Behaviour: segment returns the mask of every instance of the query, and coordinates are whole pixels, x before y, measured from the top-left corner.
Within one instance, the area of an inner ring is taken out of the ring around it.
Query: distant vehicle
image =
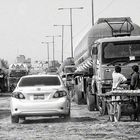
[[[27,76],[23,76],[19,81],[16,88],[15,89],[12,94],[11,101],[10,106],[11,104],[11,122],[14,123],[18,123],[20,118],[25,119],[25,117],[36,116],[57,116],[67,118],[71,117],[70,116],[70,98],[68,94],[68,91],[64,85],[63,81],[62,80],[59,75],[29,75]]]
[[[52,66],[47,69],[47,73],[57,73],[58,70],[57,67]]]
[[[9,91],[8,90],[8,79],[7,81],[8,74],[9,68],[8,70],[9,67],[7,61],[3,60],[5,59],[0,59],[0,92],[3,92],[1,93]]]
[[[8,82],[8,87],[10,92],[12,92],[15,88],[17,83],[21,77],[27,75],[28,73],[28,68],[26,64],[20,63],[14,63],[16,64],[11,64],[9,67]]]

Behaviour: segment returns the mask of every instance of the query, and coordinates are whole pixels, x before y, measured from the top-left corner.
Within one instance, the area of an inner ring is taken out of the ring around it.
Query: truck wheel
[[[64,119],[68,120],[69,118],[70,120],[70,115],[71,117],[70,113],[71,115],[70,108],[68,114],[64,115]]]
[[[82,97],[82,93],[79,91],[78,90],[75,94],[75,99],[74,99],[77,104],[79,105],[81,103]]]
[[[106,107],[107,109],[105,101],[97,95],[97,106],[99,111],[101,115],[103,115],[107,114],[107,110]]]
[[[14,123],[19,123],[19,117],[17,116],[12,116],[11,114],[11,122]]]
[[[95,95],[89,94],[87,96],[87,106],[89,111],[94,111],[95,109],[95,103],[96,99],[95,101]]]

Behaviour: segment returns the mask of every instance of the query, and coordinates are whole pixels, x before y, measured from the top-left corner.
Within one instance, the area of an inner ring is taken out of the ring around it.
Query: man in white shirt
[[[115,70],[112,74],[113,81],[112,90],[119,89],[121,88],[119,87],[121,83],[123,83],[127,81],[127,80],[124,75],[121,74],[121,67],[119,66],[115,66]]]
[[[112,74],[113,82],[112,86],[112,90],[114,90],[121,89],[120,84],[126,82],[127,80],[124,75],[121,74],[121,67],[119,66],[115,66],[115,70]],[[114,114],[116,111],[117,103],[115,102],[113,102],[111,106],[110,104],[110,114]],[[115,101],[120,100],[120,96],[112,96],[112,101]],[[117,120],[115,116],[114,117],[114,121],[117,122]],[[112,117],[114,116],[110,115],[110,119],[112,120],[113,118]]]

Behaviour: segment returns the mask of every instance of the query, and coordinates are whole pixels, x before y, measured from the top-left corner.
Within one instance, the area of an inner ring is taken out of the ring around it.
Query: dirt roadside
[[[24,121],[20,121],[20,123],[18,124],[11,124],[10,117],[10,97],[8,96],[0,96],[0,140],[74,140],[72,139],[79,140],[112,140],[139,140],[140,138],[140,122],[131,122],[129,118],[127,117],[123,117],[119,123],[113,123],[108,121],[108,116],[100,116],[99,112],[89,112],[86,107],[86,105],[77,105],[74,103],[72,103],[71,114],[71,118],[70,120],[66,120],[59,118],[52,118],[36,117],[28,118]]]

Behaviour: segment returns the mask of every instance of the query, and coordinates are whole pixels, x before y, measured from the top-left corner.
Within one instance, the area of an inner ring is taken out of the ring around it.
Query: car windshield
[[[136,60],[140,60],[140,41],[120,41],[122,42],[118,41],[120,42],[109,42],[103,43],[103,47],[102,60],[103,63],[108,63],[114,61],[120,60],[121,59],[122,61],[126,61],[130,59],[130,57]]]
[[[22,78],[19,84],[19,87],[30,86],[57,86],[61,84],[61,83],[58,77],[50,76],[48,77],[28,77]]]

